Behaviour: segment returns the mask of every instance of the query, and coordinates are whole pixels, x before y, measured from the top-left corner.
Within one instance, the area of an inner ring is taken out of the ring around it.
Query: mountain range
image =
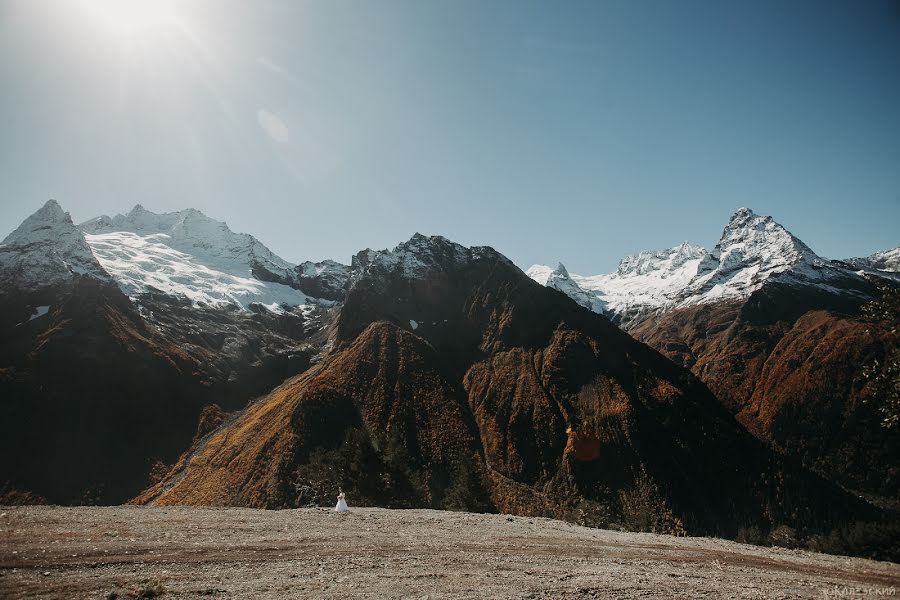
[[[492,247],[463,247],[439,236],[415,235],[392,250],[362,250],[346,265],[331,261],[294,265],[275,255],[258,240],[192,209],[159,215],[142,208],[77,224],[52,200],[0,243],[0,457],[0,502],[208,504],[280,507],[328,501],[339,486],[359,504],[499,511],[552,516],[602,526],[735,537],[742,530],[774,531],[783,526],[811,537],[856,522],[881,520],[897,497],[897,429],[883,426],[877,390],[898,332],[889,320],[866,320],[867,308],[898,286],[898,249],[862,259],[824,260],[778,223],[744,208],[734,214],[713,252],[688,244],[624,258],[615,274],[583,277],[537,265],[525,273]]]
[[[570,275],[562,264],[555,269],[542,265],[534,265],[527,270],[528,275],[540,283],[565,293],[583,305],[607,316],[627,329],[651,316],[690,306],[739,301],[747,298],[768,283],[778,282],[797,288],[815,288],[851,298],[870,299],[872,294],[866,275],[900,281],[900,247],[867,257],[835,261],[822,258],[771,217],[757,215],[747,208],[740,208],[731,218],[712,252],[686,242],[666,250],[642,252],[624,257],[614,273],[591,276]]]
[[[881,391],[871,384],[880,376],[869,371],[888,368],[885,358],[897,344],[895,322],[873,323],[860,318],[860,308],[883,294],[882,289],[895,289],[900,278],[900,247],[863,258],[828,261],[771,218],[742,207],[731,217],[713,251],[685,243],[668,250],[645,252],[623,258],[615,273],[585,277],[569,274],[561,264],[555,270],[538,264],[528,269],[529,276],[544,285],[563,292],[582,305],[609,317],[630,333],[679,364],[691,369],[747,429],[772,447],[798,457],[812,467],[853,490],[896,501],[900,479],[896,457],[900,454],[896,431],[878,426]]]

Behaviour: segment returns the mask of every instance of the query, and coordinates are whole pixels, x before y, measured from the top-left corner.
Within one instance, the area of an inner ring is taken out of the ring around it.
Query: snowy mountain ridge
[[[465,247],[440,236],[414,235],[391,250],[364,250],[353,256],[350,266],[331,260],[294,265],[276,255],[252,235],[233,232],[227,225],[193,209],[157,214],[137,205],[125,215],[101,216],[76,226],[58,204],[51,200],[26,220],[0,244],[0,281],[9,281],[26,290],[52,285],[83,275],[114,282],[132,299],[153,292],[182,297],[194,304],[212,306],[233,305],[246,311],[258,303],[276,312],[288,307],[339,302],[363,275],[374,275],[376,280],[396,276],[415,279],[486,255],[510,262],[490,247]],[[535,264],[526,273],[538,283],[561,291],[583,306],[624,323],[651,312],[704,303],[745,298],[769,280],[827,288],[840,293],[854,293],[854,286],[845,284],[867,272],[897,278],[900,271],[900,247],[863,258],[834,261],[824,259],[770,217],[742,208],[733,214],[712,252],[685,242],[667,250],[646,251],[624,257],[614,273],[589,276],[572,275],[561,263],[555,268]]]
[[[227,224],[208,217],[196,209],[187,209],[175,212],[158,214],[147,210],[142,205],[136,205],[129,213],[111,218],[105,215],[80,224],[79,228],[88,234],[95,234],[119,232],[129,232],[143,236],[155,234],[164,234],[168,236],[168,245],[182,252],[195,253],[221,260],[226,260],[263,268],[279,277],[289,277],[294,266],[279,257],[250,234],[232,232]]]
[[[651,251],[643,251],[636,254],[626,256],[621,260],[617,269],[617,274],[621,276],[636,275],[643,275],[660,271],[670,273],[674,273],[680,270],[689,261],[705,257],[707,253],[703,247],[690,244],[686,241],[670,249]]]
[[[376,280],[394,276],[412,278],[490,253],[501,256],[490,248],[467,248],[439,236],[428,237],[418,233],[392,250],[365,250],[356,254],[348,266],[332,260],[292,264],[278,256],[251,235],[233,232],[225,223],[213,219],[194,209],[158,214],[137,205],[129,213],[94,218],[76,226],[55,201],[50,201],[13,232],[0,247],[0,273],[21,288],[48,286],[80,273],[113,282],[135,302],[144,294],[157,293],[183,298],[198,306],[232,305],[250,311],[252,304],[260,304],[277,313],[283,308],[313,304],[326,305],[343,299],[350,287],[364,275],[373,274]]]
[[[567,275],[564,283],[559,272],[552,276],[550,267],[535,265],[526,272],[539,283],[559,290],[586,307],[585,293],[593,296],[593,307],[626,324],[642,315],[685,306],[746,298],[770,279],[796,285],[816,285],[840,293],[855,293],[852,288],[837,284],[860,277],[859,273],[821,257],[771,217],[758,215],[748,208],[740,208],[730,219],[713,251],[709,252],[699,246],[684,243],[666,250],[640,252],[623,258],[616,272],[591,276]]]
[[[141,294],[155,291],[186,298],[194,304],[214,306],[231,304],[246,310],[253,303],[264,305],[271,311],[279,312],[282,305],[297,306],[309,304],[313,299],[291,286],[294,266],[273,253],[252,235],[234,232],[224,223],[211,218],[194,209],[158,214],[137,205],[127,215],[102,216],[78,225],[86,241],[105,270],[111,274],[125,294],[133,298]]]
[[[81,232],[73,223],[69,214],[63,210],[55,200],[49,200],[42,208],[24,220],[22,224],[0,243],[0,281],[4,290],[14,286],[29,291],[69,282],[79,276],[86,276],[105,281],[111,280],[94,255]]]
[[[447,267],[460,264],[486,256],[510,261],[492,248],[484,246],[465,247],[442,236],[427,236],[416,232],[408,241],[402,242],[392,249],[376,250],[366,249],[356,254],[352,259],[351,270],[355,273],[395,273],[407,278],[415,278],[420,277],[427,272],[440,271]]]
[[[900,245],[892,249],[876,252],[866,257],[852,258],[846,260],[845,262],[858,269],[865,271],[874,271],[889,274],[894,274],[895,277],[900,277]]]

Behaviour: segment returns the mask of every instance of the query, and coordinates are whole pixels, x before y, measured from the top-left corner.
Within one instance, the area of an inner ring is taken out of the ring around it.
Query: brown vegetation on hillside
[[[875,365],[881,365],[898,334],[882,320],[859,320],[859,304],[835,303],[836,299],[821,295],[810,295],[771,286],[756,293],[744,303],[703,305],[674,311],[656,319],[647,319],[630,332],[677,362],[690,368],[750,431],[779,450],[797,458],[850,489],[895,500],[900,489],[900,434],[879,425],[882,417],[871,397],[883,394],[866,374]]]

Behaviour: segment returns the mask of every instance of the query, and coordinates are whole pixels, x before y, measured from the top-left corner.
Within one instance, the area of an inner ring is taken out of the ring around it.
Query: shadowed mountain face
[[[30,292],[8,292],[0,297],[0,482],[10,502],[21,496],[12,491],[26,492],[54,503],[114,503],[124,501],[146,486],[154,462],[171,464],[190,443],[203,408],[214,403],[230,410],[244,406],[248,398],[267,392],[285,378],[308,367],[309,355],[300,351],[289,355],[287,350],[297,344],[293,323],[284,323],[285,316],[231,313],[189,308],[171,299],[146,299],[141,309],[154,312],[152,317],[141,316],[139,308],[111,284],[80,276],[67,284]],[[33,316],[34,305],[47,308]]]
[[[230,423],[197,442],[162,482],[136,499],[141,502],[270,506],[292,505],[296,489],[315,497],[327,496],[340,484],[355,502],[405,506],[488,506],[504,511],[557,516],[600,524],[620,523],[659,530],[734,534],[739,526],[783,524],[824,528],[870,509],[815,476],[773,454],[745,431],[694,376],[561,294],[538,285],[491,248],[464,248],[440,238],[415,237],[392,252],[372,253],[336,317],[334,350],[310,371],[293,378],[251,406]]]
[[[148,327],[133,306],[115,287],[84,278],[64,288],[53,289],[51,309],[45,315],[28,322],[27,311],[16,310],[28,303],[6,295],[0,313],[4,317],[0,357],[4,368],[0,370],[0,448],[4,483],[9,489],[27,490],[52,502],[115,501],[144,483],[150,469],[149,457],[166,458],[189,440],[204,394],[199,379],[192,377],[198,367],[197,360],[163,339]],[[23,311],[26,317],[9,319]]]
[[[864,493],[895,501],[900,490],[900,430],[883,427],[879,406],[883,401],[873,382],[885,367],[885,355],[897,342],[896,323],[862,321],[859,316],[861,302],[817,290],[770,285],[758,290],[745,302],[712,304],[677,310],[639,324],[631,333],[697,374],[736,417],[755,435],[846,487]]]

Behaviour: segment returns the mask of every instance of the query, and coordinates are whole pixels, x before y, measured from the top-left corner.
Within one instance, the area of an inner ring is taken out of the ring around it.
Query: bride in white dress
[[[338,501],[334,511],[341,513],[348,512],[349,509],[345,499],[345,494],[341,491],[337,497]]]

